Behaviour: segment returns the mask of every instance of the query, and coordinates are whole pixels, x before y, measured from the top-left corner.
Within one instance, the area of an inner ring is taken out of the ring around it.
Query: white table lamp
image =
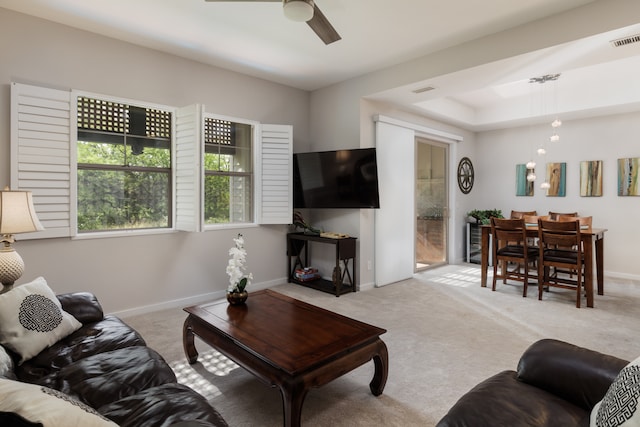
[[[4,191],[0,191],[0,241],[2,245],[0,248],[0,282],[4,286],[0,293],[4,293],[11,289],[15,281],[21,277],[24,271],[24,263],[22,259],[12,246],[15,241],[13,234],[39,231],[44,229],[38,219],[33,204],[31,191],[12,191],[7,187]]]

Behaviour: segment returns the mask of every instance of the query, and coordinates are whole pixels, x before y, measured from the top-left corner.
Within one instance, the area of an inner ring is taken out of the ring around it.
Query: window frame
[[[176,211],[175,198],[175,177],[176,173],[175,160],[175,133],[176,107],[126,98],[79,90],[71,90],[70,95],[71,112],[70,117],[71,124],[70,135],[71,139],[70,148],[71,178],[70,176],[71,194],[70,206],[71,238],[76,239],[85,239],[115,237],[135,235],[162,234],[176,231],[175,224]],[[97,231],[79,232],[78,227],[78,162],[77,155],[78,133],[77,118],[79,97],[93,98],[103,101],[165,111],[171,114],[171,138],[170,142],[171,152],[171,161],[169,173],[170,187],[170,218],[168,227],[157,227],[134,229],[125,229]]]
[[[202,159],[201,188],[201,196],[202,208],[201,219],[204,231],[220,229],[224,229],[245,228],[259,225],[258,212],[257,206],[259,201],[258,197],[259,193],[258,188],[259,166],[261,158],[259,154],[260,142],[260,122],[253,120],[213,113],[203,112],[201,125],[202,127],[202,140],[200,146]],[[214,172],[209,175],[226,176],[249,176],[251,183],[251,221],[247,222],[238,222],[218,223],[208,224],[204,222],[204,208],[205,194],[204,181],[207,174],[204,167],[205,146],[204,135],[205,123],[207,118],[226,121],[243,124],[251,126],[251,154],[252,170],[249,174],[232,172]]]

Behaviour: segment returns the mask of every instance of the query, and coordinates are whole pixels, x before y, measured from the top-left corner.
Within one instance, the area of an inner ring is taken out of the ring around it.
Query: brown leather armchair
[[[615,357],[553,339],[543,339],[533,344],[524,352],[515,371],[507,370],[499,373],[481,382],[460,398],[457,402],[439,422],[436,427],[494,427],[498,426],[521,427],[557,427],[588,426],[591,410],[605,395],[609,387],[619,373],[629,362]]]

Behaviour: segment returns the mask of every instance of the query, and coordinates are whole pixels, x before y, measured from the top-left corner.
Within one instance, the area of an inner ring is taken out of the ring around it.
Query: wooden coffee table
[[[388,353],[386,345],[379,337],[385,330],[303,302],[270,290],[251,292],[245,305],[233,306],[224,301],[193,306],[183,309],[189,314],[183,327],[183,343],[186,356],[191,364],[197,361],[198,353],[194,344],[194,334],[266,383],[280,389],[283,401],[284,426],[300,426],[303,401],[309,389],[319,387],[339,377],[373,359],[375,368],[374,376],[369,385],[371,392],[377,396],[382,394],[388,375]]]

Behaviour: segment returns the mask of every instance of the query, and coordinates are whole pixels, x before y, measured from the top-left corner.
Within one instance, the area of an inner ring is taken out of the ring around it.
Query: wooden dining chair
[[[538,223],[538,219],[542,219],[549,220],[550,217],[547,215],[543,216],[533,215],[524,215],[523,217],[526,226],[536,226],[537,228]],[[529,246],[536,247],[537,249],[538,243],[538,238],[536,237],[528,237],[528,242]]]
[[[510,216],[511,219],[517,219],[524,218],[524,216],[535,216],[537,215],[537,211],[520,211],[512,210]]]
[[[517,219],[524,218],[525,220],[525,225],[528,223],[526,219],[527,218],[532,219],[537,217],[537,211],[518,211],[512,210],[510,216],[511,219]],[[535,238],[529,238],[528,243],[529,241],[529,246],[534,246],[535,244]],[[519,269],[522,266],[518,266]],[[536,225],[537,223],[537,219],[536,220]]]
[[[507,219],[491,218],[491,231],[493,238],[493,274],[492,291],[496,291],[496,285],[497,279],[502,279],[504,284],[509,279],[523,282],[523,297],[527,296],[528,281],[530,277],[535,277],[535,274],[530,275],[529,265],[536,260],[538,256],[538,252],[537,248],[528,246],[527,240],[525,222],[523,218],[517,219]],[[520,268],[511,271],[507,268],[509,262],[516,263],[524,268],[522,272]],[[498,274],[498,264],[500,264],[500,274]]]
[[[555,287],[576,290],[576,307],[580,309],[581,301],[581,292],[584,286],[584,252],[580,232],[580,223],[578,219],[555,221],[539,219],[538,224],[539,253],[538,260],[538,292],[539,300],[542,300],[543,290]],[[566,272],[577,274],[575,280],[571,274],[567,276]],[[550,274],[553,267],[555,274]]]
[[[550,220],[550,216],[548,215],[541,216],[535,215],[524,215],[523,218],[527,226],[532,226],[530,225],[537,226],[538,224],[538,219]]]
[[[549,211],[548,216],[549,216],[551,220],[557,220],[560,216],[569,217],[578,217],[578,212],[566,212],[568,213],[555,212]]]
[[[561,214],[557,217],[556,221],[573,221],[578,220],[581,230],[590,230],[592,227],[592,216],[586,216],[582,217],[578,216],[573,216]],[[571,276],[576,273],[574,270],[571,270],[567,273]]]
[[[581,229],[588,229],[592,228],[592,216],[570,216],[562,214],[556,218],[557,221],[578,221],[580,225]]]

